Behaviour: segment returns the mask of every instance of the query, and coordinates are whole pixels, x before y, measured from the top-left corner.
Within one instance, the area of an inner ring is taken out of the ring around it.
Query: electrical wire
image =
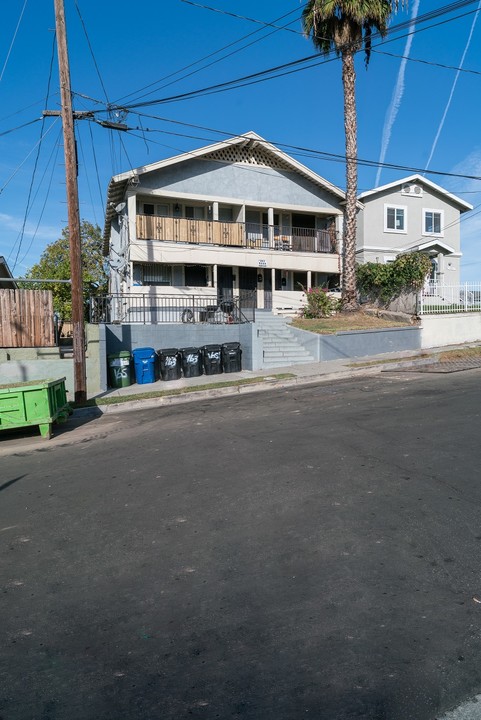
[[[62,133],[62,129],[60,129],[54,144],[51,154],[44,172],[39,184],[35,198],[38,193],[38,191],[43,185],[43,181],[45,177],[48,166],[51,161],[55,150],[55,155],[51,167],[51,171],[45,197],[35,229],[27,249],[22,257],[17,263],[21,266],[28,255],[33,244],[37,236],[41,221],[43,217],[48,199],[49,199],[51,187],[53,180],[54,171],[56,166],[58,155],[60,148],[60,141]]]
[[[245,40],[252,36],[262,32],[263,28],[259,28],[248,34],[193,62],[176,71],[169,74],[160,79],[141,88],[140,89],[122,97],[116,103],[120,102],[160,83],[171,78],[196,65]],[[156,89],[161,89],[186,78],[221,61],[242,50],[267,38],[278,30],[274,30],[273,32],[269,33],[214,61],[205,65],[198,69],[190,73],[186,74],[179,78]],[[295,9],[277,18],[274,22],[277,22],[294,13],[299,11],[296,7]],[[150,92],[139,96],[137,100],[152,94],[154,90]]]
[[[191,99],[202,96],[203,97],[234,89],[253,85],[273,79],[277,79],[303,70],[326,64],[338,59],[337,55],[330,57],[319,59],[319,53],[261,71],[220,83],[195,90],[149,101],[122,105],[122,110],[131,110],[139,108]],[[476,9],[452,18],[421,28],[417,27],[401,36],[378,43],[382,45],[401,39],[410,35],[434,28],[474,13]],[[306,67],[295,67],[313,60],[311,64]]]
[[[45,116],[43,116],[40,132],[40,140],[38,144],[36,157],[35,158],[25,209],[22,226],[18,242],[18,246],[12,270],[15,270],[23,242],[26,224],[31,207],[31,198],[37,170],[42,146],[42,139],[45,122]],[[55,51],[56,36],[54,33],[53,40],[47,85],[45,100],[45,106],[47,105],[49,97]]]
[[[28,0],[24,0],[24,2],[16,28],[4,63],[2,70],[0,74],[0,83],[2,80],[12,51],[18,32],[24,13]]]
[[[409,61],[426,65],[459,72],[463,72],[468,74],[472,74],[477,76],[481,76],[481,71],[453,66],[440,63],[412,57],[399,54],[392,53],[385,51],[373,49],[372,52],[383,55],[392,57],[398,59],[404,59]]]

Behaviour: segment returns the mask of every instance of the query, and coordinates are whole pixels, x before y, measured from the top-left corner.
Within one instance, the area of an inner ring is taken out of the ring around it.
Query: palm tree
[[[315,47],[326,56],[334,50],[342,59],[342,76],[344,96],[344,115],[346,162],[346,200],[344,217],[342,301],[344,310],[356,310],[358,306],[355,269],[357,193],[357,121],[355,91],[355,81],[356,77],[354,59],[356,52],[364,48],[366,67],[370,60],[372,30],[383,36],[387,33],[387,24],[392,13],[401,4],[407,4],[407,0],[308,0],[304,8],[302,17],[305,35],[312,38]]]

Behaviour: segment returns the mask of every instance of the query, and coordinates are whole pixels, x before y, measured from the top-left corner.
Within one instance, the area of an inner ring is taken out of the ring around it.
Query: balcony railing
[[[314,253],[338,253],[338,236],[334,230],[320,230],[308,228],[284,228],[280,226],[248,223],[196,220],[145,215],[137,215],[137,239],[162,241],[268,250],[291,252]]]

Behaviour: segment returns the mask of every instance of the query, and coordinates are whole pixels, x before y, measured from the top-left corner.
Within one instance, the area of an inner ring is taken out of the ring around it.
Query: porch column
[[[444,282],[445,262],[444,263],[445,258],[443,253],[438,253],[437,258],[437,267],[436,280],[441,284],[445,283]]]
[[[274,208],[268,208],[268,239],[269,247],[271,250],[274,246]]]
[[[233,282],[233,292],[234,296],[239,296],[239,267],[237,266],[232,266]]]
[[[275,291],[276,285],[276,270],[277,269],[273,268],[271,270],[271,286],[272,298]]]
[[[219,203],[216,201],[215,200],[212,204],[212,218],[215,222],[216,221],[219,219]]]
[[[212,267],[212,283],[213,287],[217,292],[217,275],[218,265],[216,264],[215,263]]]
[[[128,213],[128,238],[131,243],[137,240],[136,224],[137,210],[137,202],[136,195],[131,194],[127,199]]]
[[[311,289],[312,285],[312,272],[313,271],[309,270],[307,272],[307,289]]]

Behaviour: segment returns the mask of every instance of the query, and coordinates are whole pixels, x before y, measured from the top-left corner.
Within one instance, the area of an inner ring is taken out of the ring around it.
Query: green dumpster
[[[45,438],[50,439],[52,435],[52,423],[66,421],[72,411],[66,399],[65,377],[60,379],[42,380],[0,385],[0,430],[5,430],[34,425],[38,425],[41,435]]]
[[[109,380],[109,386],[113,388],[119,388],[131,386],[131,355],[129,351],[119,351],[121,352],[109,354],[107,357]]]

